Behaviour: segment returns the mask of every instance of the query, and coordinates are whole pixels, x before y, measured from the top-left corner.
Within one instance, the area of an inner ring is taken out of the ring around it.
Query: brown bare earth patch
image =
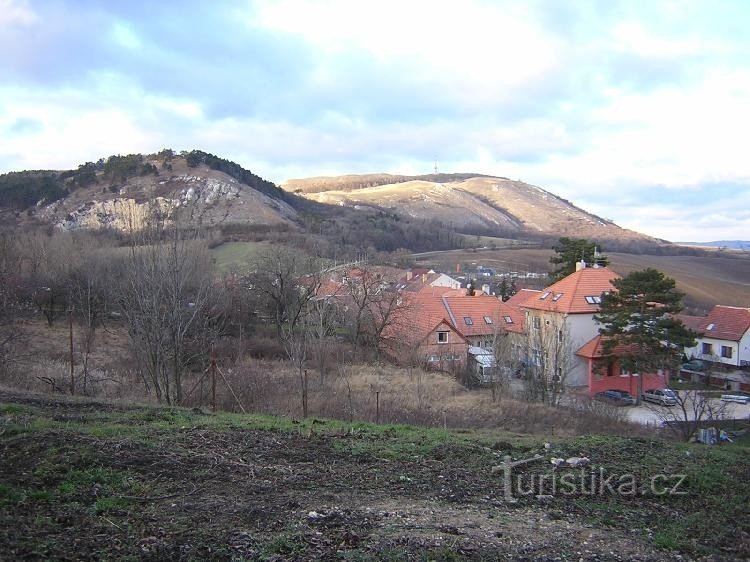
[[[259,416],[213,415],[203,411],[121,406],[88,401],[0,392],[0,551],[5,558],[200,560],[651,560],[698,558],[728,559],[748,553],[740,512],[727,502],[725,520],[706,515],[708,525],[720,524],[715,536],[674,536],[666,523],[692,517],[699,499],[674,503],[660,498],[629,499],[572,497],[537,500],[534,496],[507,503],[501,481],[489,469],[506,453],[521,458],[571,453],[588,455],[597,464],[627,463],[662,452],[662,459],[680,469],[684,452],[662,441],[584,439],[554,442],[550,451],[539,441],[527,438],[479,440],[466,434],[400,426],[375,426],[320,420],[302,422]],[[747,455],[737,449],[727,474],[739,476],[747,466]],[[707,456],[696,449],[690,462],[705,471]],[[547,459],[528,470],[549,472]]]

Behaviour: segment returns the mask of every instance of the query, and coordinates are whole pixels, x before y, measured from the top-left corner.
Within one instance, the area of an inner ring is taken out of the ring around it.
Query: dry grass
[[[579,401],[569,408],[554,408],[538,403],[530,403],[510,396],[497,401],[492,400],[489,391],[468,391],[449,375],[387,366],[344,366],[322,380],[315,370],[308,370],[308,397],[309,415],[315,417],[397,424],[407,424],[451,428],[490,428],[522,433],[553,435],[577,435],[593,433],[640,434],[646,430],[640,426],[626,422],[622,410],[586,400]],[[236,368],[223,371],[227,381],[246,411],[259,412],[298,419],[302,417],[301,382],[299,375],[282,361],[248,359]],[[241,409],[224,381],[217,377],[217,404],[221,409],[237,411]],[[210,381],[206,378],[190,399],[190,406],[205,406],[210,404]]]

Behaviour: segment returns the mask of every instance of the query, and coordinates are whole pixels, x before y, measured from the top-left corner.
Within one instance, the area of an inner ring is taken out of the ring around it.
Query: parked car
[[[605,390],[607,391],[600,392],[595,395],[595,399],[612,403],[623,406],[635,404],[635,400],[629,392],[620,390]]]
[[[721,396],[721,401],[728,402],[734,402],[742,404],[750,404],[750,396],[743,395],[737,394],[725,394]]]
[[[710,365],[707,362],[699,359],[693,359],[681,365],[682,370],[702,372],[706,371]]]
[[[667,389],[652,389],[644,392],[641,398],[645,401],[659,404],[665,406],[674,406],[677,402],[677,396],[674,391]]]

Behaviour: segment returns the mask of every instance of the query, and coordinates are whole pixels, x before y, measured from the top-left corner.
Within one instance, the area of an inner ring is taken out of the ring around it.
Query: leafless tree
[[[131,234],[132,243],[127,258],[120,293],[120,304],[123,315],[127,322],[133,350],[144,373],[147,386],[155,393],[158,400],[179,404],[183,400],[182,378],[191,360],[191,348],[189,344],[202,319],[211,316],[207,313],[214,280],[213,264],[197,225],[191,222],[189,217],[182,222],[173,217],[168,221],[156,212],[149,227]]]
[[[283,327],[288,324],[292,330],[299,320],[307,311],[308,302],[316,296],[320,287],[322,266],[319,258],[305,255],[284,247],[276,247],[251,260],[248,278],[254,291],[261,295],[269,311],[276,330],[277,337],[281,340]]]
[[[528,328],[524,343],[523,356],[527,357],[523,376],[526,395],[528,399],[551,405],[558,405],[565,389],[566,381],[574,365],[574,349],[569,330],[564,320],[560,319],[558,315],[548,315],[537,325],[532,324]]]
[[[515,339],[514,335],[501,328],[496,328],[493,335],[493,347],[492,345],[494,363],[489,384],[491,390],[492,400],[495,401],[508,393],[511,385],[511,380],[517,373],[521,373],[523,368],[522,348]]]
[[[0,238],[0,375],[4,374],[16,358],[18,346],[23,336],[17,321],[20,310],[18,287],[19,279],[18,275],[21,258],[21,254],[13,236],[9,234],[2,234]]]
[[[726,419],[727,404],[707,394],[697,390],[682,390],[677,397],[677,403],[673,406],[664,406],[648,403],[647,407],[654,413],[658,420],[685,441],[689,441],[700,428],[709,426],[713,423]]]
[[[311,300],[308,309],[308,318],[306,324],[309,338],[311,342],[311,351],[312,359],[318,371],[321,387],[330,369],[332,359],[331,354],[335,341],[335,334],[341,323],[341,310],[334,298],[322,296]]]

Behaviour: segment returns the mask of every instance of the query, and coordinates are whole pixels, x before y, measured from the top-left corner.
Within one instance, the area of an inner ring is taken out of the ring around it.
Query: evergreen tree
[[[576,271],[576,263],[582,260],[589,264],[597,264],[601,266],[605,266],[609,264],[608,257],[598,254],[596,242],[583,239],[578,239],[566,237],[561,237],[558,244],[552,248],[557,254],[549,259],[551,264],[560,266],[551,273],[551,281],[555,282]]]
[[[673,367],[679,360],[683,348],[693,346],[696,335],[673,317],[682,309],[682,293],[675,289],[675,281],[655,269],[649,268],[644,270],[632,272],[627,276],[613,281],[614,291],[603,294],[599,313],[593,318],[602,325],[599,330],[604,337],[604,353],[611,356],[617,347],[617,357],[622,367],[634,373],[645,373]]]

